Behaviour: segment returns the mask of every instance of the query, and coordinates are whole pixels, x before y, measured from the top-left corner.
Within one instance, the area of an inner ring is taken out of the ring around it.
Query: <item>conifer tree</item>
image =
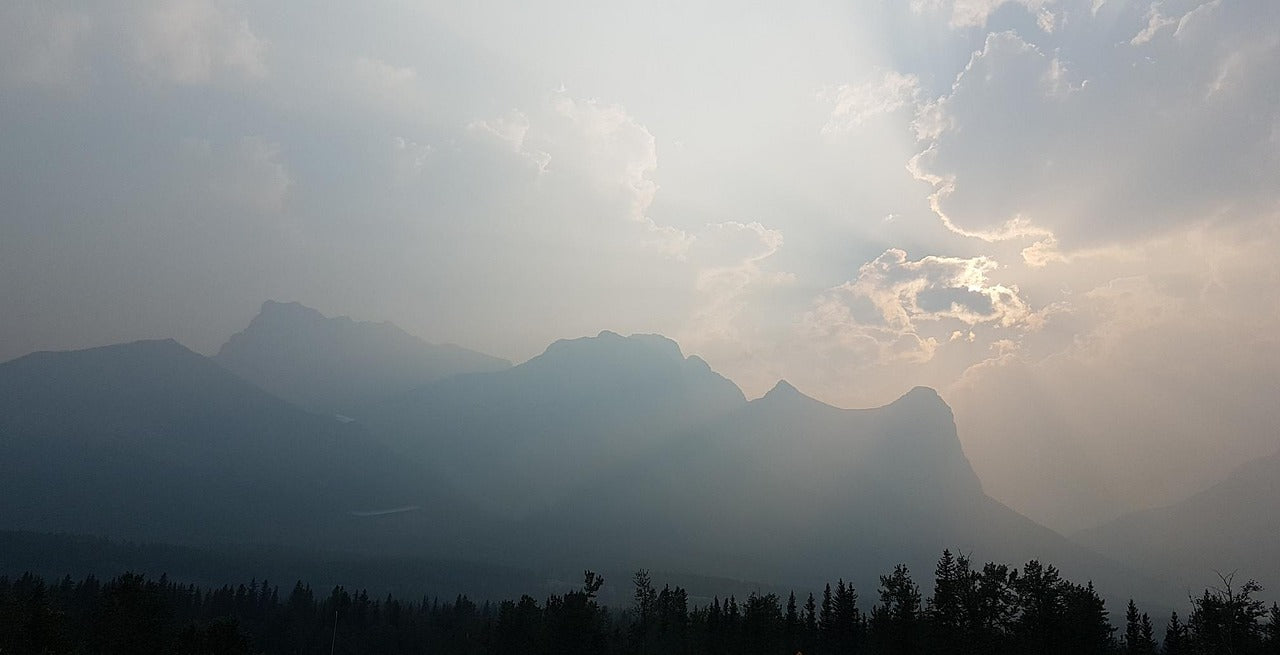
[[[919,652],[921,632],[921,596],[919,588],[912,580],[907,566],[899,564],[891,574],[880,578],[880,602],[872,610],[870,630],[876,652],[889,654],[904,655]]]
[[[804,608],[804,635],[803,642],[804,648],[801,652],[813,652],[817,647],[819,636],[819,631],[815,598],[813,594],[809,592]]]
[[[818,621],[821,645],[824,652],[833,649],[835,640],[835,606],[831,586],[828,582],[824,588]]]
[[[1156,651],[1156,646],[1152,632],[1152,628],[1149,616],[1144,613],[1140,614],[1134,600],[1130,598],[1126,611],[1126,623],[1125,634],[1123,638],[1123,650],[1126,655],[1154,655]]]
[[[1268,655],[1280,655],[1280,604],[1273,602],[1268,613],[1268,621],[1264,629],[1264,646],[1263,651]]]
[[[928,600],[926,612],[930,627],[930,650],[935,653],[945,653],[958,652],[967,640],[964,634],[964,605],[962,596],[965,581],[962,577],[961,568],[948,548],[943,553],[935,569],[935,587],[933,596]]]
[[[1162,651],[1163,655],[1186,655],[1187,651],[1185,646],[1186,638],[1186,630],[1184,625],[1180,621],[1177,613],[1175,610],[1171,615],[1165,634],[1162,646]]]
[[[787,648],[790,652],[802,651],[801,636],[801,624],[794,591],[792,591],[789,596],[786,605],[784,624],[785,643]]]

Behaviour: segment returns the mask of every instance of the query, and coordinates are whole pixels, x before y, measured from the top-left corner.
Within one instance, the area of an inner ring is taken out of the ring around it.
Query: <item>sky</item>
[[[838,2],[373,2],[51,2],[0,4],[0,361],[32,352],[168,336],[210,355],[267,300],[299,301],[329,314],[394,322],[414,334],[523,361],[558,339],[610,331],[666,334],[756,397],[782,378],[822,401],[848,408],[886,404],[915,385],[934,386],[953,407],[963,445],[990,495],[1050,526],[1067,532],[1204,489],[1244,462],[1280,448],[1280,4],[1266,0],[861,0]]]

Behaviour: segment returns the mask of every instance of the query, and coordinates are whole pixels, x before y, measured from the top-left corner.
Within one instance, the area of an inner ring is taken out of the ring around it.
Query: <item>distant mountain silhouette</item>
[[[358,322],[346,317],[329,318],[301,304],[267,301],[245,330],[231,337],[214,358],[220,365],[280,397],[317,412],[356,417],[367,404],[455,374],[507,369],[511,362],[453,345],[435,345],[409,334],[390,323]]]
[[[883,408],[843,410],[809,398],[784,381],[760,399],[748,402],[737,386],[663,336],[602,334],[554,343],[540,356],[506,370],[453,375],[364,407],[360,420],[348,423],[306,411],[268,393],[172,341],[142,342],[73,352],[32,354],[0,365],[0,529],[76,532],[179,543],[264,542],[342,549],[367,556],[406,556],[463,559],[538,570],[622,569],[641,567],[800,585],[842,575],[869,590],[878,575],[903,560],[925,576],[944,547],[972,554],[977,561],[1049,560],[1071,577],[1108,582],[1106,588],[1143,599],[1162,595],[1154,586],[986,497],[960,446],[949,406],[931,389],[917,388]]]
[[[1280,587],[1280,452],[1246,463],[1218,484],[1172,505],[1133,513],[1075,535],[1078,541],[1138,568],[1174,575],[1179,582],[1192,587],[1217,582],[1215,571],[1223,573],[1238,571],[1242,577],[1255,577],[1270,591]]]
[[[1151,599],[1169,599],[1171,591],[1079,546],[986,496],[960,445],[949,408],[933,390],[918,387],[884,408],[858,410],[840,409],[818,402],[783,382],[765,396],[653,446],[645,456],[630,460],[571,498],[553,521],[542,515],[525,528],[531,534],[545,524],[561,535],[596,534],[603,542],[589,542],[592,548],[660,566],[685,566],[714,575],[815,583],[833,570],[858,582],[863,589],[873,589],[878,571],[903,561],[925,576],[943,547],[971,554],[979,561],[1051,561],[1071,574],[1106,582],[1114,589]],[[586,556],[573,537],[557,541],[552,534],[550,552]]]
[[[1148,598],[1170,594],[988,498],[961,448],[950,409],[932,389],[916,388],[885,408],[842,410],[809,398],[784,381],[763,397],[748,403],[736,386],[662,336],[602,333],[596,337],[559,341],[540,356],[507,371],[459,376],[424,387],[371,412],[368,428],[469,501],[516,522],[523,556],[565,565],[603,555],[630,563],[737,578],[816,581],[836,570],[870,584],[876,575],[901,560],[929,568],[943,548],[963,549],[979,558],[1016,561],[1039,557],[1083,578],[1096,577]]]
[[[400,453],[417,459],[428,473],[446,481],[485,507],[514,519],[545,510],[597,476],[602,469],[640,453],[677,431],[725,413],[747,402],[740,389],[696,357],[685,358],[676,342],[657,335],[622,336],[606,331],[593,338],[556,341],[541,355],[506,371],[456,376],[416,390],[371,411],[368,428]]]
[[[4,481],[0,510],[6,528],[78,532],[189,543],[223,541],[329,542],[352,528],[352,510],[418,504],[441,493],[355,427],[306,412],[263,391],[172,340],[147,341],[68,352],[40,352],[0,364],[0,480]]]

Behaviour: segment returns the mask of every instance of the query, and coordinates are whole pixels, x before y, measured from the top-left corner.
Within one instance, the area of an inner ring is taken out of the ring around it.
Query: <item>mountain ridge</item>
[[[945,546],[995,560],[1044,559],[1071,573],[1124,581],[1117,589],[1134,589],[1124,571],[987,497],[962,450],[950,408],[934,390],[918,387],[879,409],[843,409],[820,403],[781,381],[770,394],[748,402],[737,386],[663,336],[623,336],[607,331],[594,336],[555,342],[540,356],[508,369],[455,374],[366,405],[360,419],[350,424],[302,410],[171,341],[37,356],[18,366],[0,365],[0,388],[29,389],[28,397],[0,398],[2,475],[22,482],[0,504],[0,514],[17,523],[0,528],[77,531],[153,540],[228,538],[341,544],[366,553],[466,557],[505,565],[567,567],[601,564],[686,570],[736,579],[815,581],[843,573],[865,585],[899,561],[928,567]],[[106,438],[103,447],[63,455],[72,438]],[[91,363],[50,377],[40,366],[62,361]],[[68,398],[97,398],[77,413]],[[371,514],[364,509],[412,507],[419,510]],[[95,363],[106,353],[131,361]],[[52,488],[68,490],[51,499],[40,494]],[[55,431],[59,415],[76,419]]]
[[[1101,525],[1078,532],[1071,536],[1090,547],[1142,570],[1159,570],[1191,586],[1218,583],[1215,571],[1238,570],[1256,578],[1268,588],[1280,585],[1280,566],[1262,564],[1280,561],[1280,477],[1280,449],[1273,453],[1247,462],[1210,487],[1173,503],[1124,515]],[[1157,553],[1149,548],[1151,542],[1162,543]]]
[[[330,317],[299,303],[267,300],[245,329],[231,336],[212,358],[223,367],[286,400],[320,413],[358,416],[365,406],[388,396],[461,373],[501,370],[512,366],[508,361],[450,344],[433,344],[412,335],[390,322],[357,321],[345,316]]]

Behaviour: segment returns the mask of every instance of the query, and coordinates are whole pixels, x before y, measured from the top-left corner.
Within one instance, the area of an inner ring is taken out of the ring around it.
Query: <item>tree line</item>
[[[1280,652],[1280,607],[1255,598],[1261,588],[1252,580],[1236,586],[1230,576],[1191,601],[1184,621],[1174,612],[1158,637],[1149,616],[1129,601],[1120,628],[1113,625],[1106,604],[1093,587],[1064,580],[1056,568],[1032,560],[1019,569],[991,562],[977,569],[967,558],[944,551],[934,570],[932,595],[925,597],[904,565],[883,576],[866,610],[855,586],[840,579],[815,595],[756,593],[695,604],[681,587],[656,588],[646,570],[632,577],[633,599],[629,608],[606,608],[596,600],[604,579],[588,570],[581,588],[539,600],[527,595],[517,600],[478,603],[460,595],[451,600],[380,598],[339,586],[322,595],[300,581],[285,591],[266,581],[210,589],[129,573],[104,581],[92,576],[49,583],[38,576],[0,577],[0,653],[268,653],[613,654],[865,654],[869,655],[954,654],[1257,655]]]

